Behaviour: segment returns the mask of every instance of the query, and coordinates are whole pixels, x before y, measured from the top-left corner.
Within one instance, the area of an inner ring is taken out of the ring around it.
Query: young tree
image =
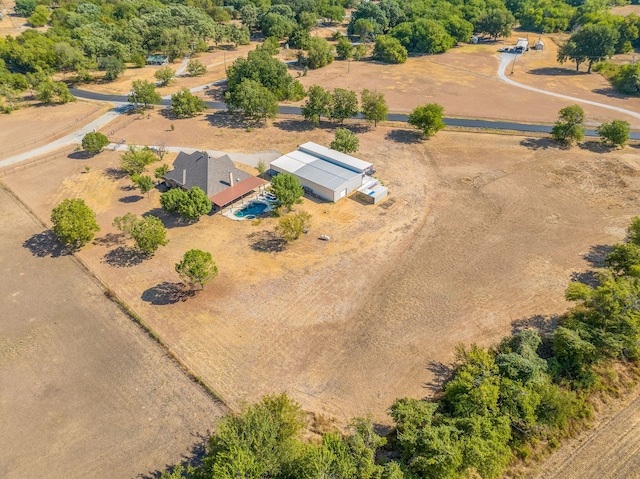
[[[182,260],[175,265],[175,270],[183,281],[188,283],[193,290],[197,284],[201,289],[218,275],[218,269],[210,253],[196,249],[192,249],[185,253]]]
[[[127,151],[121,155],[120,165],[122,170],[124,170],[127,175],[131,177],[141,174],[146,166],[158,160],[157,159],[152,150],[147,146],[140,148],[130,144]]]
[[[153,179],[149,176],[137,176],[135,179],[135,183],[141,192],[141,193],[145,195],[154,188],[154,184]]]
[[[335,132],[335,139],[331,143],[329,148],[345,153],[353,153],[357,151],[359,147],[359,140],[355,134],[349,130],[345,128],[338,128]]]
[[[154,84],[146,80],[134,80],[132,83],[132,90],[128,97],[128,101],[134,104],[137,109],[140,103],[145,108],[152,104],[159,104],[163,98],[156,92]]]
[[[435,135],[440,130],[444,128],[445,124],[443,120],[444,109],[441,105],[434,103],[430,103],[416,108],[409,114],[408,123],[413,126],[421,130],[425,136],[429,137]]]
[[[309,39],[306,49],[307,51],[307,63],[310,69],[317,69],[332,63],[334,58],[333,52],[334,48],[326,39],[318,37],[313,37]]]
[[[355,61],[359,61],[367,56],[368,50],[366,45],[364,44],[360,44],[356,46],[356,47],[353,54],[353,58]]]
[[[124,72],[126,68],[124,62],[118,57],[113,55],[109,55],[98,59],[98,67],[101,71],[105,71],[104,79],[108,81],[112,81],[116,79]]]
[[[630,135],[630,125],[627,121],[619,120],[614,120],[611,122],[603,122],[596,130],[598,134],[603,139],[603,143],[622,148],[628,140]]]
[[[164,164],[159,167],[155,169],[154,177],[159,180],[161,180],[165,174],[166,175],[168,173],[169,169],[168,165]]]
[[[345,60],[349,60],[353,56],[354,48],[350,41],[345,37],[341,37],[338,41],[336,47],[336,51],[340,59]]]
[[[83,199],[65,199],[56,207],[52,210],[51,221],[53,224],[53,230],[61,243],[78,248],[84,245],[94,237],[94,234],[100,230],[95,218],[95,214],[85,203]]]
[[[306,102],[302,108],[302,113],[305,119],[311,122],[315,126],[319,126],[319,121],[322,116],[328,117],[333,100],[333,97],[331,93],[320,86],[312,85],[309,89]]]
[[[277,55],[280,50],[280,44],[279,40],[275,37],[267,37],[262,44],[257,47],[269,53],[269,55]]]
[[[377,126],[377,121],[384,121],[387,119],[388,109],[384,94],[376,91],[371,91],[367,89],[363,89],[361,93],[361,110],[364,118],[370,122],[374,122],[374,127]]]
[[[373,52],[373,57],[377,60],[387,63],[399,64],[406,62],[408,56],[407,49],[401,44],[399,40],[393,37],[385,35],[381,35],[376,38],[375,46]]]
[[[32,15],[27,19],[28,23],[35,27],[41,27],[47,24],[49,20],[49,12],[46,7],[42,5],[37,5]]]
[[[164,246],[169,242],[166,238],[166,228],[159,218],[150,215],[136,221],[133,225],[130,232],[131,236],[134,240],[137,248],[148,255],[153,254],[160,246]]]
[[[175,71],[171,68],[168,65],[157,70],[154,75],[157,80],[159,81],[161,86],[167,86],[174,79],[175,75]]]
[[[264,175],[267,170],[265,162],[261,159],[262,160],[259,160],[257,165],[256,168],[258,172],[259,177],[260,176]]]
[[[274,119],[278,112],[278,104],[275,95],[257,81],[249,79],[245,79],[240,84],[235,91],[233,95],[233,100],[230,104],[232,110],[237,108],[243,111],[244,116],[256,121],[262,120],[266,123],[269,118]]]
[[[207,70],[206,66],[198,59],[192,59],[188,61],[187,68],[188,75],[192,77],[200,76],[205,74]]]
[[[297,177],[294,176],[288,173],[280,173],[271,180],[270,190],[275,196],[279,205],[279,206],[287,208],[287,210],[291,211],[293,204],[301,204],[304,191]]]
[[[337,120],[342,124],[346,118],[350,118],[358,114],[358,101],[356,93],[350,90],[339,88],[335,88],[332,97],[332,103],[329,110],[329,118],[333,120]]]
[[[83,137],[82,142],[82,148],[86,151],[92,154],[96,154],[100,152],[103,148],[109,144],[109,140],[106,135],[99,132],[89,132]]]
[[[298,239],[308,228],[310,224],[311,215],[305,211],[301,211],[296,213],[291,213],[280,218],[275,228],[277,233],[288,242]]]
[[[205,110],[207,106],[204,101],[194,95],[187,89],[184,87],[181,91],[176,93],[171,96],[172,103],[171,107],[174,114],[179,118],[192,117]]]
[[[559,48],[557,58],[560,63],[570,60],[576,62],[576,70],[578,70],[581,63],[588,62],[588,67],[587,72],[590,73],[594,63],[611,57],[615,52],[615,47],[619,38],[619,34],[615,27],[604,24],[586,24],[573,34],[566,43]]]
[[[559,117],[552,129],[551,135],[556,140],[570,143],[572,140],[580,141],[584,138],[585,128],[583,124],[584,120],[584,110],[578,105],[573,105],[561,109],[559,112]]]

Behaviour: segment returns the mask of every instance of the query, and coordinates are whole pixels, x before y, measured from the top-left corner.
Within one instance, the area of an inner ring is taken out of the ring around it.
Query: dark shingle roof
[[[229,180],[229,173],[232,173],[236,183],[249,177],[250,175],[235,167],[227,154],[219,158],[210,158],[206,152],[199,152],[197,151],[191,154],[180,152],[173,164],[173,169],[163,176],[167,180],[172,180],[185,189],[189,189],[195,186],[199,187],[210,197],[230,187]],[[186,177],[186,182],[182,183]]]

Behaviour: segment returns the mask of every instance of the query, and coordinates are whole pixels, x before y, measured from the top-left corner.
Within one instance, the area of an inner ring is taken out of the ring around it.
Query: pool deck
[[[273,209],[272,205],[265,199],[263,195],[258,194],[248,199],[246,197],[244,201],[240,201],[236,203],[231,206],[224,209],[222,215],[232,220],[237,221],[242,221],[251,220],[256,218],[269,212]],[[268,207],[261,213],[250,218],[244,217],[239,217],[235,216],[235,213],[251,202],[257,202],[265,203]]]

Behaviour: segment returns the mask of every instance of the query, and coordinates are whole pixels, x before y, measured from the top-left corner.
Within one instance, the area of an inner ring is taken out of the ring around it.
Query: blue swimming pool
[[[250,216],[254,217],[264,212],[268,207],[266,203],[255,201],[253,201],[246,205],[234,213],[235,216],[239,218],[244,218]]]

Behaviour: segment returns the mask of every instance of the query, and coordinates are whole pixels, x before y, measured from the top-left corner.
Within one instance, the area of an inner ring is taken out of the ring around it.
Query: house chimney
[[[234,183],[233,172],[229,172],[229,183],[232,188],[234,185]]]
[[[182,177],[183,175],[182,182],[183,186],[186,186],[186,169],[183,170],[183,174]]]

